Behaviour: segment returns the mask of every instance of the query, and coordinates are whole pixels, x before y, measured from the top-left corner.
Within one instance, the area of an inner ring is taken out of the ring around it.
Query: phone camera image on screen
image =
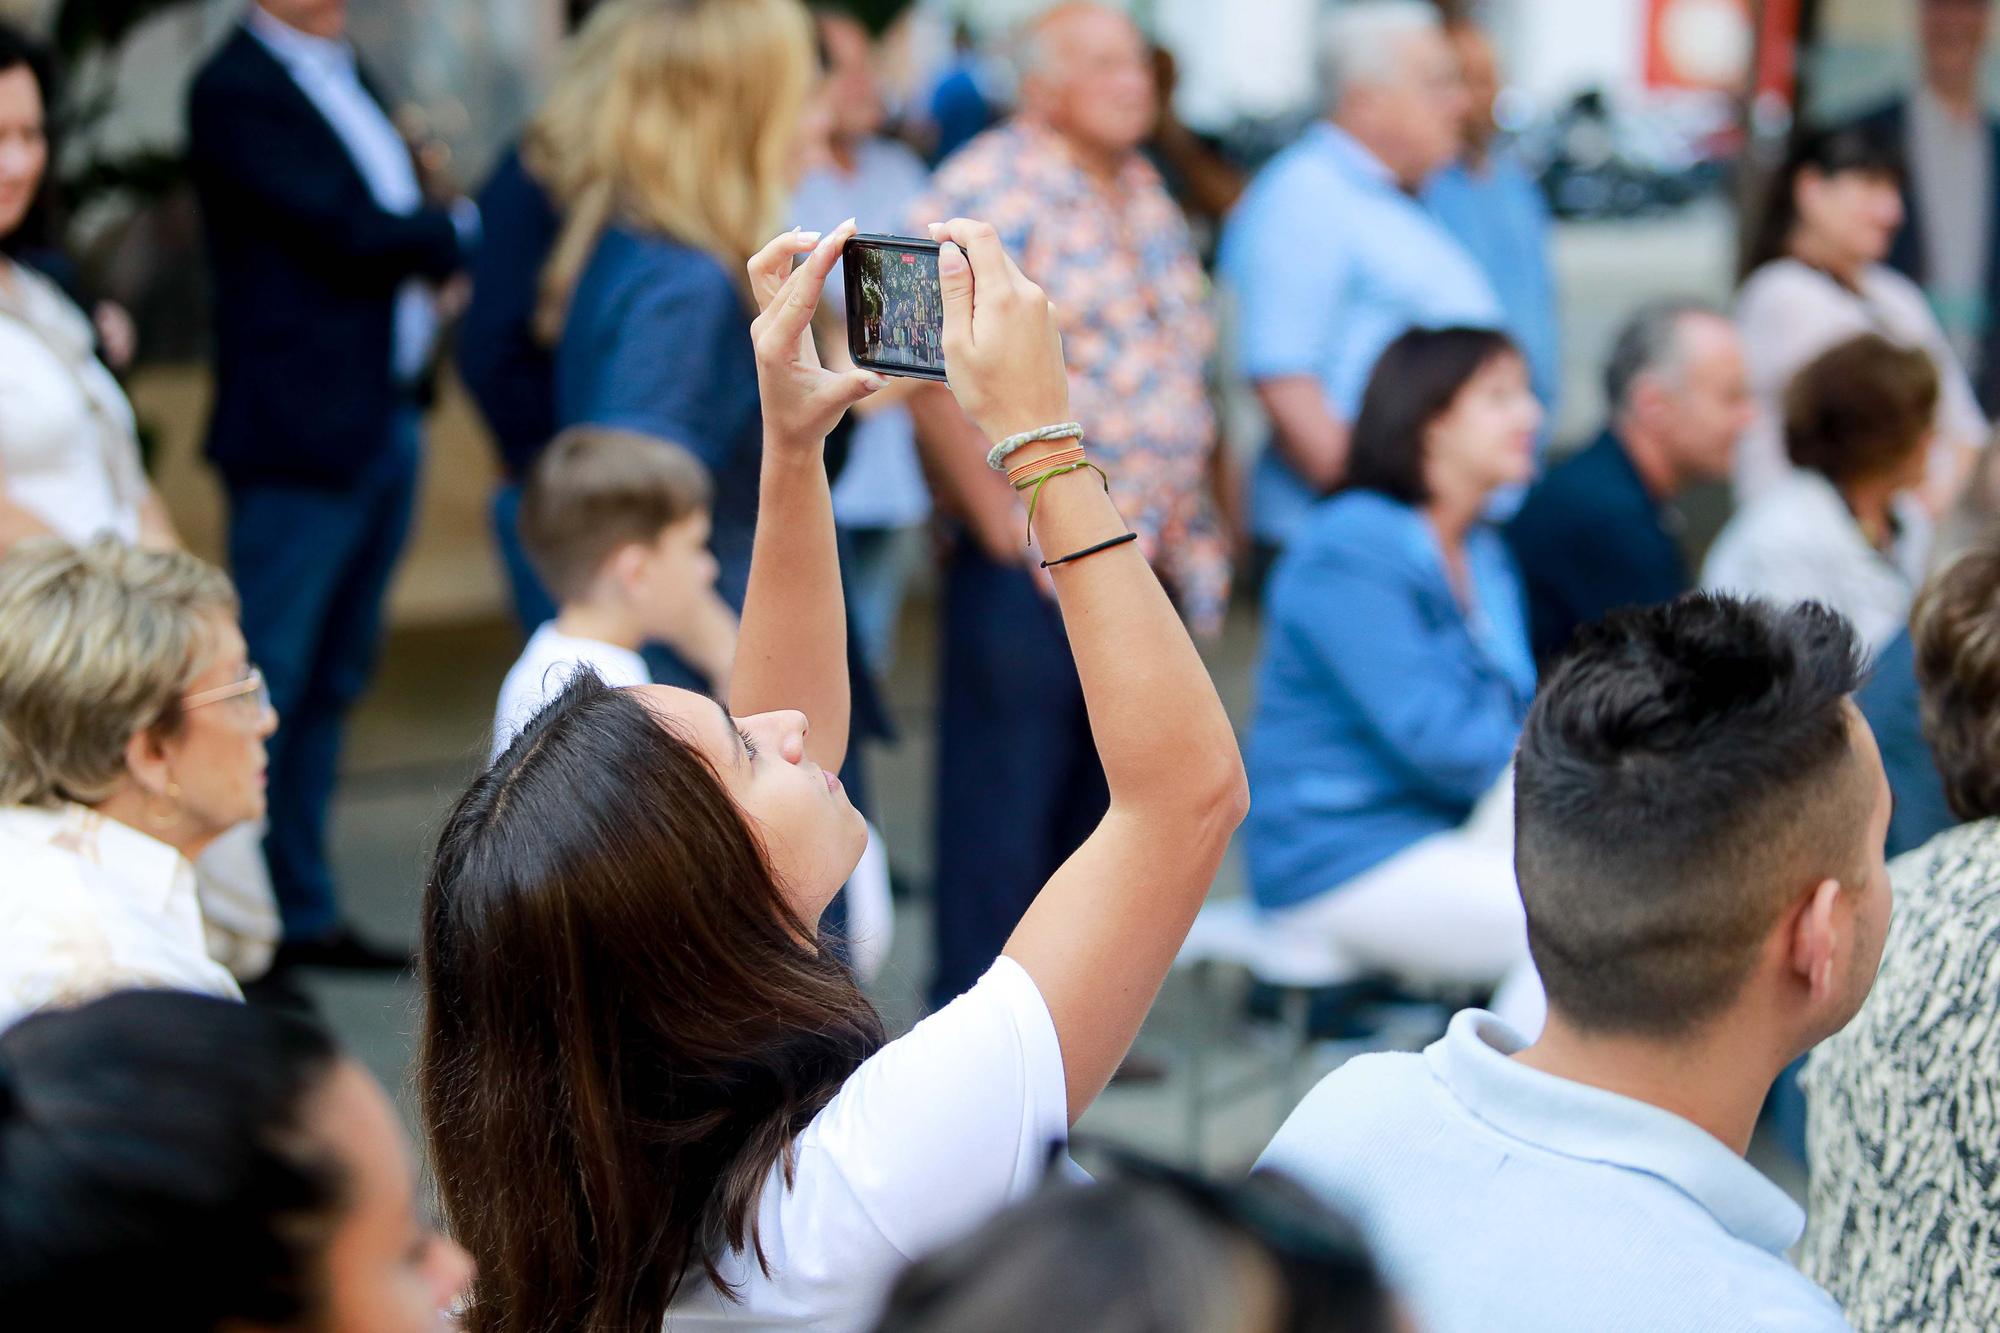
[[[938,248],[935,243],[903,238],[856,237],[847,244],[845,255],[850,352],[857,364],[886,374],[943,379],[945,370],[942,342],[942,301],[937,268]]]

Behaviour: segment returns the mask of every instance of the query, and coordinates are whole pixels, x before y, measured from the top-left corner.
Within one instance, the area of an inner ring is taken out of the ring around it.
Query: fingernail
[[[817,231],[807,231],[794,228],[797,238],[803,243],[812,243],[817,241],[822,234]]]
[[[947,266],[958,268],[965,266],[966,260],[961,250],[954,242],[944,241],[940,249],[940,265],[941,269]]]
[[[887,379],[880,375],[871,373],[865,376],[863,381],[867,388],[872,392],[881,390],[887,386]]]
[[[852,216],[840,224],[835,230],[839,230],[858,227],[857,217]]]

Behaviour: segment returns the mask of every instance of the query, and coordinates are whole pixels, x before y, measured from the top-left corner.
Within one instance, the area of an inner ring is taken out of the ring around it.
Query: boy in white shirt
[[[523,493],[518,522],[525,552],[559,608],[557,616],[537,629],[503,682],[496,715],[492,755],[497,758],[541,708],[559,692],[579,667],[588,666],[613,687],[648,684],[652,677],[638,649],[646,642],[665,642],[707,678],[719,695],[724,691],[735,646],[737,618],[715,590],[718,564],[709,550],[711,484],[703,465],[682,447],[637,433],[601,427],[576,427],[561,433],[537,461]]]

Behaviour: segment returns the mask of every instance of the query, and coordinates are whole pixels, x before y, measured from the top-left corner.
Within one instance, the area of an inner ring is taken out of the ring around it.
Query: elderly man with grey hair
[[[1230,551],[1211,489],[1218,436],[1204,373],[1214,341],[1207,286],[1184,218],[1139,148],[1158,120],[1159,94],[1145,38],[1129,17],[1101,3],[1062,3],[1040,14],[1022,34],[1020,105],[1014,119],[973,139],[939,168],[910,225],[961,216],[989,221],[1024,272],[1057,307],[1074,416],[1147,557],[1196,634],[1219,633],[1230,587]],[[941,505],[960,522],[945,568],[937,803],[934,1006],[947,1003],[983,976],[1041,886],[1101,817],[1108,797],[1058,610],[1037,588],[1039,553],[1024,550],[1025,505],[984,459],[988,443],[941,384],[923,389],[911,403]],[[1006,836],[993,836],[996,810],[1006,810]]]
[[[1665,603],[1693,586],[1678,537],[1678,516],[1668,504],[1691,484],[1728,478],[1736,442],[1755,410],[1735,326],[1718,310],[1696,301],[1666,300],[1643,307],[1629,319],[1615,340],[1604,374],[1609,424],[1594,443],[1548,472],[1506,530],[1528,592],[1532,640],[1538,659],[1545,662],[1566,648],[1577,628],[1617,608]]]
[[[1422,0],[1371,0],[1340,6],[1327,21],[1321,62],[1328,114],[1261,171],[1225,225],[1219,267],[1236,300],[1239,368],[1254,388],[1271,422],[1271,437],[1252,484],[1253,531],[1266,555],[1282,547],[1310,504],[1336,487],[1345,473],[1349,429],[1374,362],[1389,343],[1411,326],[1502,326],[1503,310],[1477,262],[1417,198],[1417,191],[1458,153],[1467,100],[1458,63],[1432,5]]]

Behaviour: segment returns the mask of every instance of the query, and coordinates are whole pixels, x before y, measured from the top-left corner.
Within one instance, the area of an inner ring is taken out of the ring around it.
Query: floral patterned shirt
[[[1108,472],[1118,505],[1196,632],[1218,630],[1229,594],[1230,556],[1209,483],[1217,432],[1204,374],[1216,340],[1206,284],[1184,219],[1152,166],[1135,152],[1108,188],[1086,173],[1054,131],[1016,120],[980,135],[943,163],[912,220],[913,228],[953,216],[991,222],[1020,268],[1056,303],[1071,379],[1072,406],[1093,458]]]

